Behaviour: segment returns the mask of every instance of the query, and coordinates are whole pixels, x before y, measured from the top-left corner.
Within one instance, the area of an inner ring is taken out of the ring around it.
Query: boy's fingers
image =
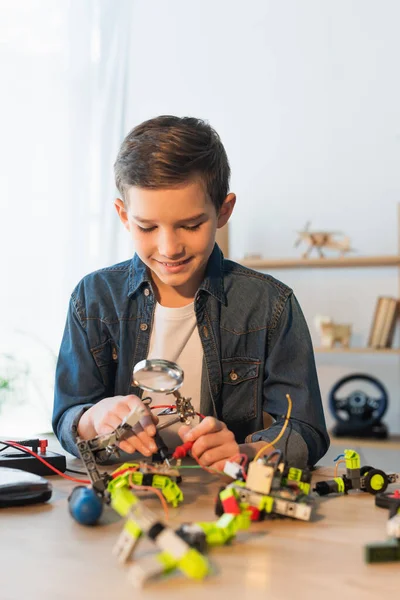
[[[198,457],[200,464],[207,466],[212,466],[216,463],[223,460],[227,460],[233,456],[238,453],[238,447],[235,441],[219,443],[212,446],[204,450],[201,454],[196,452],[196,444],[202,440],[200,440],[194,444],[192,449],[192,453]],[[218,434],[214,434],[215,435],[218,439]]]
[[[145,407],[146,414],[141,418],[139,422],[140,424],[149,436],[154,436],[156,432],[153,416],[147,406],[143,404],[140,398],[134,395],[127,395],[125,401],[131,411],[137,407]]]
[[[216,433],[211,433],[207,435],[203,435],[194,442],[192,449],[196,456],[201,457],[204,452],[208,451],[213,448],[221,446],[226,443],[227,440],[223,434],[224,433],[220,431]]]
[[[147,449],[150,453],[154,453],[157,452],[157,447],[153,437],[148,435],[147,432],[142,430],[142,431],[137,432],[135,437],[141,445]]]
[[[99,424],[98,430],[98,434],[105,434],[112,433],[121,423],[121,419],[119,416],[112,413],[108,413],[105,420]]]
[[[124,451],[130,454],[138,452],[147,457],[151,456],[151,451],[141,442],[137,436],[131,437],[131,438],[124,440],[119,443],[119,447]]]
[[[227,461],[227,459],[225,459],[220,461],[219,461],[210,465],[210,467],[214,470],[216,470],[222,473],[224,470],[225,465]],[[226,478],[230,481],[232,481],[232,477],[228,477]]]
[[[185,436],[192,428],[191,426],[183,425],[178,430],[178,434],[182,441],[185,441]],[[187,439],[186,441],[188,441]]]
[[[224,428],[226,428],[225,424],[218,420],[213,417],[208,416],[200,423],[186,433],[184,437],[184,441],[195,441],[201,436],[206,434],[213,433],[220,431]]]

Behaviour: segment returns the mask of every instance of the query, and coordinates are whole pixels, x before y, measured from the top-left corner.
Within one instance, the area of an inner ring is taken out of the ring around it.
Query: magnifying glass
[[[191,403],[191,399],[182,397],[178,390],[182,385],[184,378],[184,372],[176,363],[161,359],[142,360],[134,366],[133,373],[133,383],[137,386],[146,391],[158,393],[172,393],[176,399],[177,416],[156,427],[158,431],[179,422],[190,424],[190,419],[197,415]]]
[[[179,389],[183,383],[184,375],[183,371],[176,363],[161,359],[153,359],[149,360],[143,360],[136,364],[133,370],[133,383],[144,390],[159,393],[171,393]]]

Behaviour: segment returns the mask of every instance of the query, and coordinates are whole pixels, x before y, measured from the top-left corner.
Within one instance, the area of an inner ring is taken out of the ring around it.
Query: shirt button
[[[142,331],[146,331],[148,329],[148,325],[146,323],[142,323],[140,324],[140,328]]]
[[[147,298],[150,294],[150,290],[147,288],[145,288],[144,293],[144,294]]]
[[[236,381],[238,378],[238,377],[237,373],[233,370],[232,370],[229,375],[229,376],[232,381]]]

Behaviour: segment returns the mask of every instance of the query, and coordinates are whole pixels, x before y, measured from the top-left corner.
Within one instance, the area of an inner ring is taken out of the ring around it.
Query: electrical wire
[[[29,452],[21,448],[17,448],[14,446],[12,446],[9,444],[1,441],[0,443],[5,445],[0,449],[0,453],[7,449],[8,448],[13,448],[17,450],[23,454],[30,456]]]
[[[128,480],[130,488],[135,489],[139,491],[149,491],[156,494],[159,498],[164,511],[166,521],[170,520],[169,519],[169,512],[167,503],[165,499],[160,490],[157,489],[150,486],[144,486],[138,485],[133,483],[132,478],[132,473],[129,473]]]
[[[289,419],[288,428],[289,426],[289,431],[288,435],[286,439],[284,452],[284,456],[283,457],[285,461],[287,458],[288,451],[288,447],[289,439],[293,429],[292,423]]]
[[[85,472],[80,471],[71,469],[67,467],[66,470],[67,471],[71,473],[73,473],[83,475],[87,475],[87,473]]]
[[[266,450],[274,445],[283,435],[288,425],[292,409],[292,401],[290,395],[286,393],[286,397],[288,401],[288,408],[283,427],[278,435],[274,440],[268,443],[259,450],[253,460],[256,461]]]
[[[341,459],[336,462],[334,473],[334,475],[335,479],[338,475],[338,468],[339,464],[347,462],[346,461],[345,459]]]
[[[86,484],[91,484],[90,480],[79,479],[66,475],[52,465],[36,453],[28,448],[21,445],[15,442],[9,440],[5,441],[0,440],[0,443],[5,444],[18,449],[22,450],[38,459],[40,461],[57,474],[66,479],[74,482]]]

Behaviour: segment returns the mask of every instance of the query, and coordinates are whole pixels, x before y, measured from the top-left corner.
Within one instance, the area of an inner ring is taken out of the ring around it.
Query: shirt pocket
[[[221,363],[222,369],[222,382],[223,382],[221,395],[222,405],[222,419],[225,423],[249,421],[255,418],[257,413],[258,385],[260,361],[249,358],[234,358],[230,359],[222,359]]]
[[[119,351],[117,346],[112,339],[109,339],[102,344],[90,349],[95,362],[99,370],[104,384],[107,389],[113,391],[115,384],[115,377],[118,363]]]

